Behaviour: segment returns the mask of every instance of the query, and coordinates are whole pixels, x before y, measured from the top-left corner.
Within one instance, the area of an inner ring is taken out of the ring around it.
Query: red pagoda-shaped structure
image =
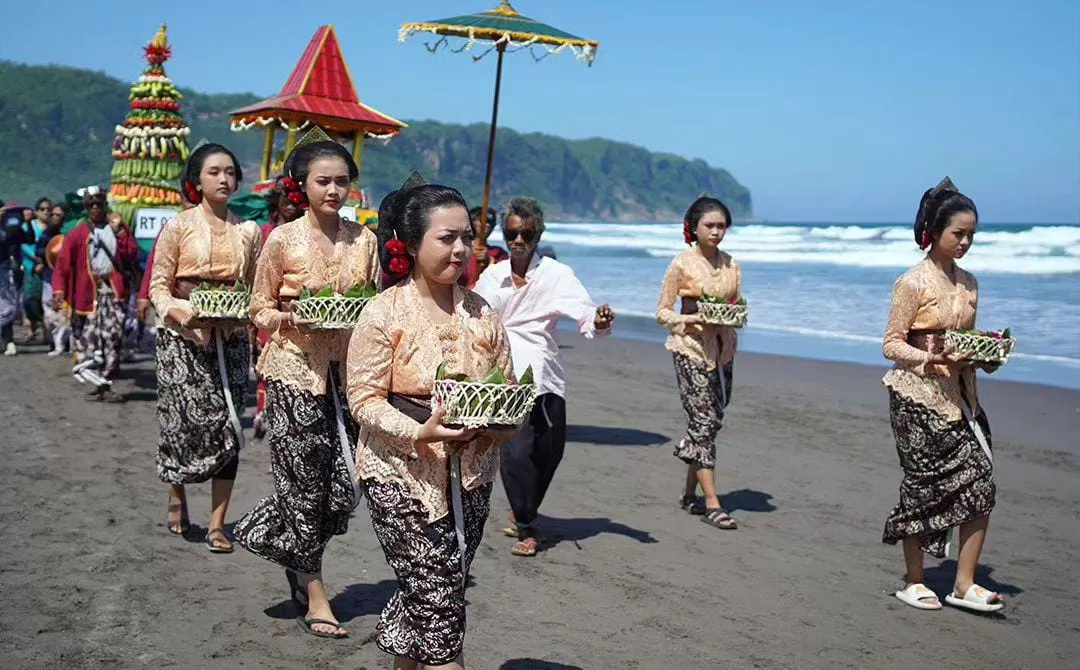
[[[384,139],[398,134],[407,124],[361,103],[332,25],[323,25],[316,31],[296,66],[277,96],[230,112],[231,129],[237,132],[263,126],[266,134],[260,176],[264,181],[270,178],[272,157],[276,130],[281,127],[286,133],[284,155],[288,154],[296,143],[297,133],[313,125],[318,125],[330,135],[353,142],[353,156],[359,168],[361,164],[364,139],[369,137]]]

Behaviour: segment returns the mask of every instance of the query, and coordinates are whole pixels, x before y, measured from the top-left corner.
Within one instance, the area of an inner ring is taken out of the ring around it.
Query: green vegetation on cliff
[[[512,195],[531,195],[539,198],[552,218],[606,220],[679,219],[692,198],[705,191],[726,201],[738,218],[752,215],[751,193],[726,171],[711,167],[701,160],[690,160],[604,139],[568,140],[538,133],[524,133],[500,127],[495,158],[494,204]],[[42,195],[55,196],[90,183],[107,183],[112,163],[110,152],[115,126],[127,113],[129,84],[99,72],[59,66],[30,66],[0,60],[0,197],[28,201]],[[427,179],[459,187],[470,203],[480,203],[486,157],[487,125],[465,125],[409,120],[409,128],[389,143],[367,142],[361,182],[376,203],[384,194],[401,183],[412,169],[419,169]],[[233,133],[228,128],[228,111],[258,100],[251,94],[203,94],[181,87],[184,96],[182,112],[192,129],[191,144],[203,138],[230,146],[242,160],[250,185],[256,177],[263,135],[257,132]]]

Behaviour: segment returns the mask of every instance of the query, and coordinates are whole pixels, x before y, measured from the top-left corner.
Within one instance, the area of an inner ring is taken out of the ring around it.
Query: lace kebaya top
[[[360,480],[397,481],[404,483],[413,497],[424,505],[432,522],[448,514],[449,468],[445,443],[435,442],[418,448],[415,443],[422,425],[390,404],[389,393],[411,396],[431,396],[437,367],[445,361],[449,373],[464,373],[479,380],[497,365],[509,379],[514,380],[510,347],[504,329],[495,313],[480,296],[458,286],[454,287],[455,313],[448,323],[437,325],[428,316],[415,283],[410,279],[379,294],[365,309],[349,343],[347,359],[347,391],[349,407],[361,428],[357,449],[357,475]],[[482,433],[460,451],[463,487],[471,490],[493,481],[499,466],[498,449],[509,436],[497,433]]]
[[[269,235],[258,260],[254,283],[250,312],[253,323],[270,337],[258,360],[257,371],[267,379],[274,379],[317,395],[326,394],[326,382],[331,364],[344,360],[351,331],[301,331],[283,323],[288,307],[282,301],[297,298],[305,286],[315,293],[329,284],[340,293],[353,286],[376,282],[379,273],[377,237],[369,230],[351,221],[342,220],[335,240],[333,254],[327,258],[316,242],[316,235],[321,235],[307,215],[291,222],[277,226]]]
[[[157,240],[149,290],[150,298],[165,327],[197,343],[204,344],[209,342],[209,330],[184,328],[167,316],[168,308],[177,307],[192,310],[191,301],[173,296],[173,290],[176,279],[225,281],[242,281],[250,286],[254,278],[256,262],[261,247],[262,239],[257,224],[252,221],[242,222],[230,211],[226,224],[221,230],[214,230],[200,205],[177,214],[161,231]]]
[[[704,362],[709,370],[726,365],[733,360],[737,346],[737,334],[733,327],[702,324],[700,334],[687,331],[687,319],[690,315],[678,313],[675,309],[680,290],[685,289],[726,300],[741,298],[741,266],[727,252],[719,251],[718,265],[714,268],[696,245],[675,258],[668,267],[663,279],[656,317],[659,323],[670,330],[665,346],[670,351]]]
[[[977,281],[973,275],[956,266],[954,282],[927,257],[895,281],[891,306],[883,340],[883,355],[896,364],[883,378],[884,384],[901,395],[936,412],[949,421],[962,419],[961,401],[966,400],[974,415],[979,413],[975,373],[975,367],[964,366],[957,375],[949,366],[929,363],[933,354],[908,343],[909,330],[928,330],[971,329],[975,327],[978,297]]]

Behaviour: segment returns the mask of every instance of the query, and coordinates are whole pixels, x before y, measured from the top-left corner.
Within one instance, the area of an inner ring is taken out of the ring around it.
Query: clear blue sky
[[[566,53],[537,63],[525,52],[506,59],[500,125],[576,138],[603,136],[707,161],[729,170],[753,191],[757,216],[775,220],[832,221],[905,221],[912,218],[920,193],[947,173],[978,202],[984,221],[1080,223],[1080,3],[1075,0],[905,0],[650,0],[515,0],[518,11],[601,43],[596,65],[589,69]],[[175,55],[166,68],[177,84],[208,92],[250,91],[266,97],[277,92],[317,26],[334,23],[363,101],[399,118],[429,118],[450,122],[488,121],[495,59],[474,62],[467,54],[429,54],[418,37],[399,45],[396,31],[402,21],[439,18],[491,8],[498,0],[442,0],[262,3],[55,0],[7,5],[0,45],[0,58],[32,63],[57,63],[101,70],[127,81],[139,76],[141,48],[163,20],[168,22]]]

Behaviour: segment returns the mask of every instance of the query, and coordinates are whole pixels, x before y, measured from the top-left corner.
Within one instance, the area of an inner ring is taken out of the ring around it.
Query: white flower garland
[[[115,131],[118,135],[127,138],[168,137],[188,137],[191,131],[189,127],[175,127],[167,128],[148,126],[127,127],[120,125],[116,125]]]
[[[235,120],[230,120],[230,129],[235,132],[240,132],[249,130],[258,126],[266,127],[276,122],[280,128],[286,131],[290,130],[290,125],[284,121],[275,117],[257,117],[251,121]],[[394,137],[396,133],[377,134],[370,131],[364,131],[365,138],[382,141],[384,144]],[[312,125],[311,121],[304,121],[303,123],[294,127],[295,131],[301,131]]]

